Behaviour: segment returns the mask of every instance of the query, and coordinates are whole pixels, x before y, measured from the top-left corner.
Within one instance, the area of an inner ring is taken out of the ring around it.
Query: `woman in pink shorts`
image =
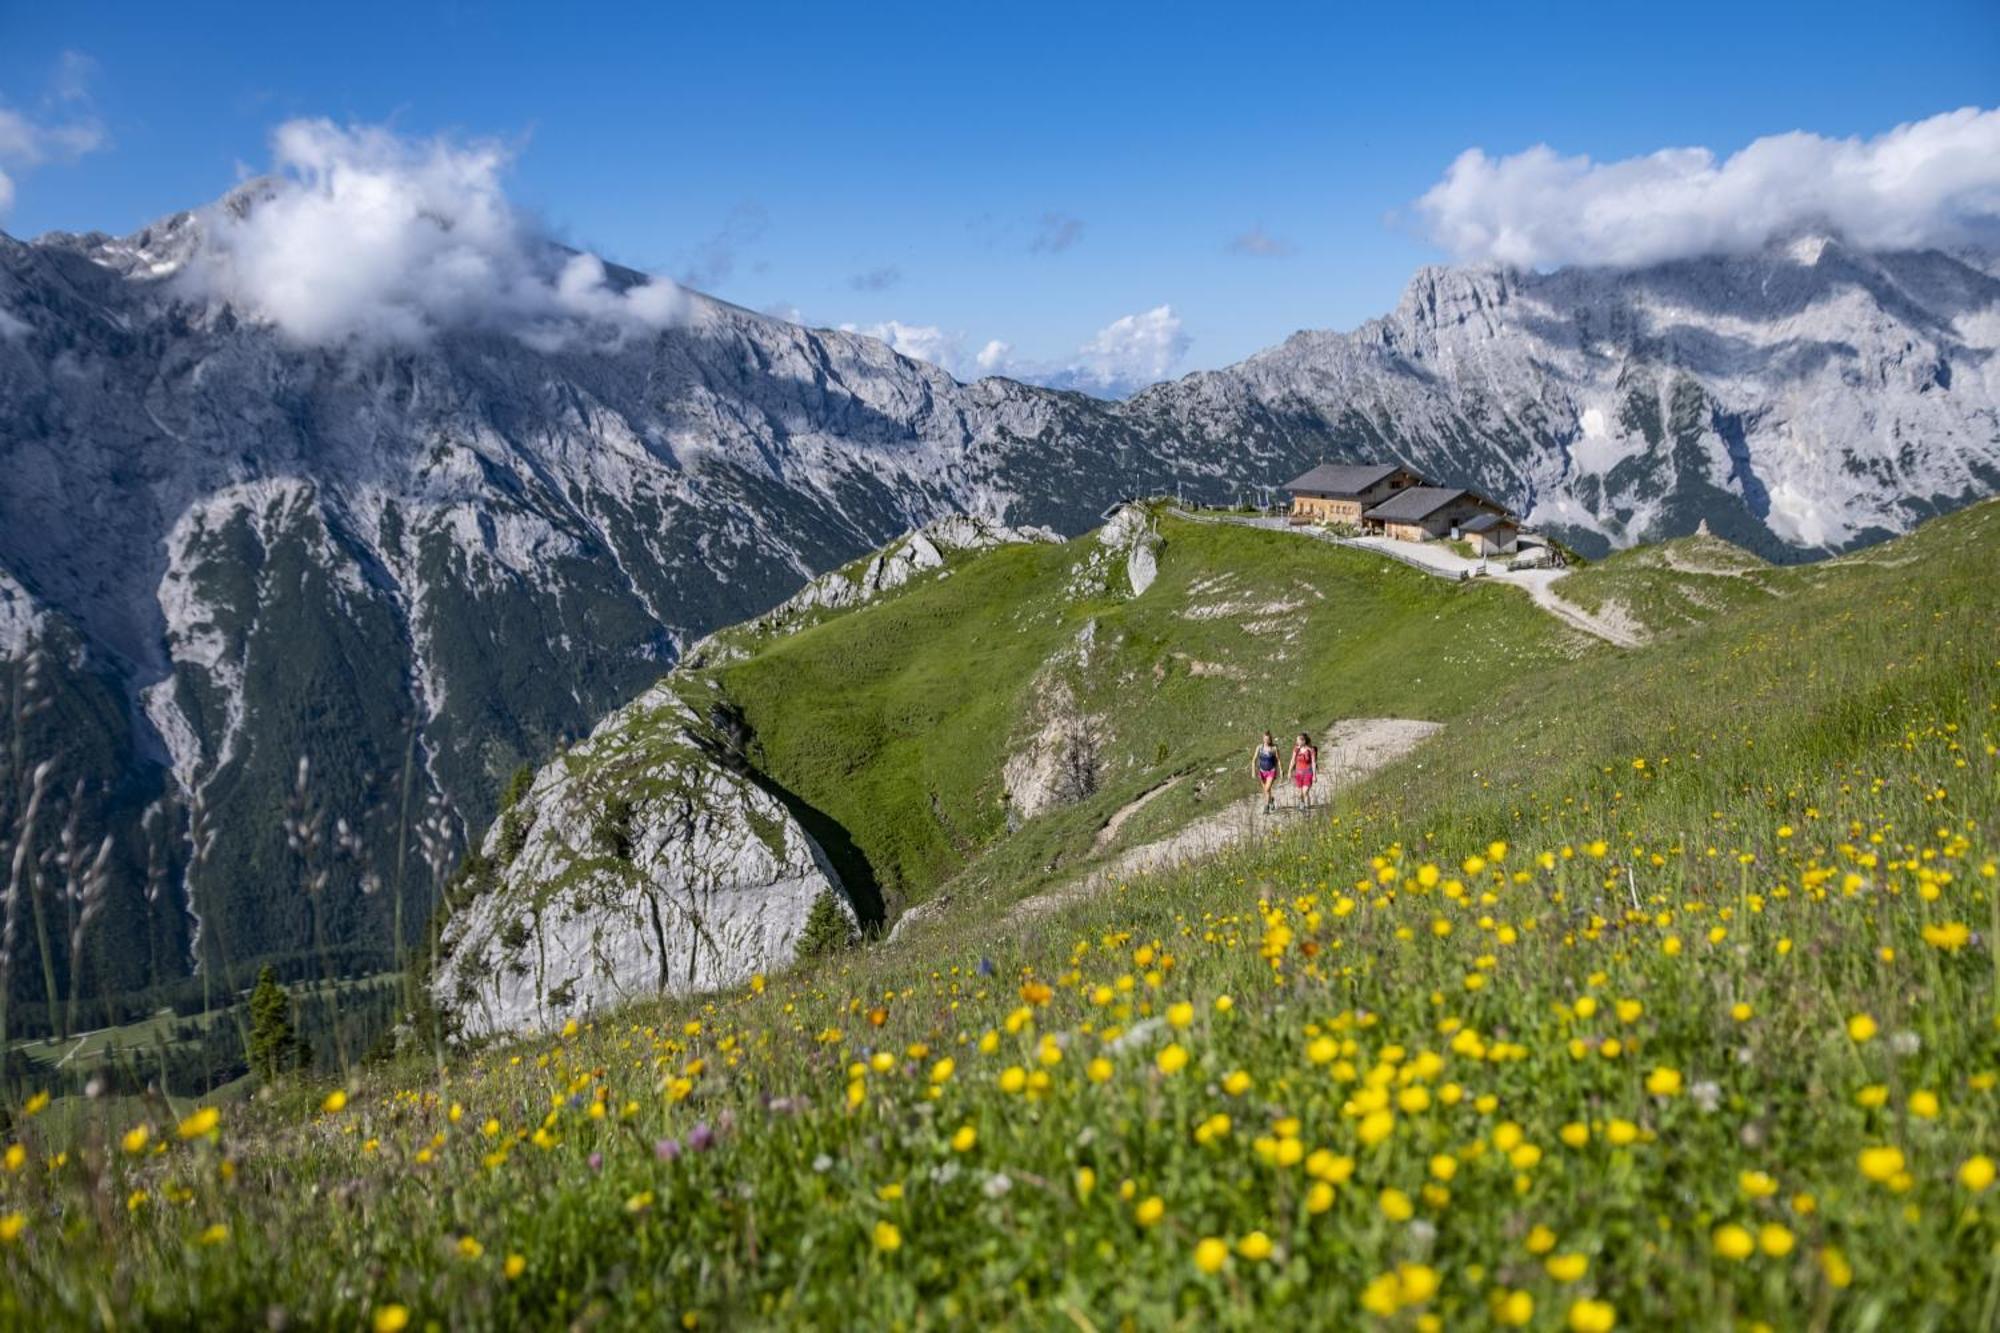
[[[1260,786],[1264,800],[1263,811],[1268,814],[1274,809],[1273,788],[1279,769],[1278,753],[1273,735],[1267,729],[1253,754],[1253,773]]]

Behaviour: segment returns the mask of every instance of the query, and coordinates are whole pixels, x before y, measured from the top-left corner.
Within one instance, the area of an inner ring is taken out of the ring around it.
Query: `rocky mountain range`
[[[1156,386],[1133,398],[1121,415],[1197,454],[1234,447],[1271,462],[1317,451],[1338,458],[1394,458],[1429,476],[1481,488],[1588,553],[1688,533],[1700,524],[1775,561],[1808,559],[1905,531],[1918,519],[1991,492],[2000,481],[2000,267],[1989,254],[1859,253],[1828,237],[1806,235],[1755,254],[1679,261],[1641,269],[1566,269],[1543,275],[1490,267],[1422,269],[1394,311],[1349,333],[1303,332],[1237,365]]]
[[[1423,270],[1394,313],[1350,333],[1303,332],[1241,364],[1154,387],[1119,405],[997,378],[966,384],[861,335],[801,327],[690,293],[683,320],[645,336],[544,342],[471,327],[409,345],[305,345],[178,279],[206,243],[201,212],[132,234],[0,238],[0,703],[6,710],[0,796],[6,985],[16,1024],[68,1025],[58,999],[134,991],[187,974],[197,957],[233,983],[258,959],[306,971],[384,967],[420,937],[441,869],[495,812],[504,782],[646,690],[700,635],[778,605],[815,575],[951,512],[1080,532],[1120,496],[1184,487],[1191,498],[1234,501],[1322,460],[1395,459],[1435,479],[1481,487],[1588,552],[1692,530],[1698,523],[1773,558],[1805,558],[1886,535],[2000,484],[2000,282],[1988,260],[1933,252],[1867,255],[1811,237],[1760,254],[1626,271]]]

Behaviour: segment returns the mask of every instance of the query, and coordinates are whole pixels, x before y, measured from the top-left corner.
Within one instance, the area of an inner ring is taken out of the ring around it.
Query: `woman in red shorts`
[[[1317,752],[1308,734],[1300,733],[1291,756],[1292,777],[1299,805],[1310,805],[1312,789],[1316,779],[1317,765]]]

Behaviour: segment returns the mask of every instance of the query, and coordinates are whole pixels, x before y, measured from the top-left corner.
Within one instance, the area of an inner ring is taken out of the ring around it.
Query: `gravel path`
[[[1410,719],[1376,718],[1347,720],[1334,724],[1320,747],[1319,777],[1312,806],[1301,810],[1291,803],[1292,788],[1283,774],[1278,810],[1272,815],[1261,814],[1262,797],[1254,796],[1197,820],[1163,839],[1127,849],[1075,882],[1022,900],[1008,913],[1010,922],[1031,921],[1090,895],[1111,884],[1204,859],[1227,848],[1287,827],[1294,816],[1308,816],[1325,808],[1329,794],[1362,779],[1405,754],[1440,729],[1441,724]],[[1106,827],[1120,826],[1129,815],[1163,789],[1156,788],[1113,815]]]

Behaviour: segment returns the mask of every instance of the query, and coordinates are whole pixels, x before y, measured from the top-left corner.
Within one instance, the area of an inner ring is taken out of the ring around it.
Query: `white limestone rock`
[[[1021,728],[1024,737],[1002,766],[1003,792],[1010,820],[1025,820],[1085,799],[1096,791],[1101,777],[1107,721],[1081,704],[1077,684],[1088,671],[1096,640],[1096,621],[1087,621],[1071,645],[1045,665],[1028,694],[1030,706]]]
[[[695,720],[664,684],[607,718],[588,738],[540,770],[527,794],[490,829],[483,852],[499,862],[511,837],[519,844],[493,887],[453,916],[444,931],[445,955],[432,975],[432,993],[467,1037],[540,1031],[641,998],[719,989],[793,962],[800,934],[816,901],[829,893],[852,920],[852,912],[822,851],[773,796],[704,755],[685,730]],[[629,819],[620,824],[611,814],[613,798],[630,800]]]
[[[1133,597],[1141,596],[1151,585],[1158,574],[1158,553],[1162,545],[1150,514],[1142,507],[1128,504],[1120,507],[1097,534],[1100,544],[1125,555],[1126,579]]]

